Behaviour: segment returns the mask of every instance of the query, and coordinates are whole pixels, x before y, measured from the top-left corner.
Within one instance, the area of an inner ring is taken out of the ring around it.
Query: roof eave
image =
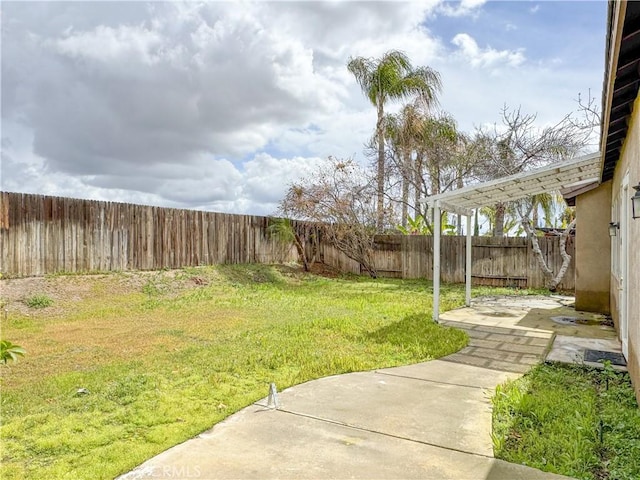
[[[605,157],[609,126],[611,115],[611,107],[613,99],[613,89],[615,80],[621,42],[621,37],[624,24],[624,20],[626,9],[626,0],[620,1],[609,1],[608,14],[607,48],[605,64],[605,74],[603,84],[602,113],[600,150],[603,154],[601,164],[600,178],[602,179],[605,165]]]

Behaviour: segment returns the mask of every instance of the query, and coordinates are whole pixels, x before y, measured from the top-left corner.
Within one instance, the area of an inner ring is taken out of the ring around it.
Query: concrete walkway
[[[151,459],[119,479],[126,480],[149,478],[252,479],[505,479],[554,479],[567,478],[492,458],[490,395],[497,384],[518,376],[544,357],[553,339],[554,333],[534,328],[488,325],[480,319],[475,323],[473,309],[460,309],[441,316],[443,323],[466,330],[470,336],[470,345],[457,353],[439,360],[409,366],[327,377],[290,388],[279,393],[279,409],[266,408],[266,399],[240,411],[206,432]]]

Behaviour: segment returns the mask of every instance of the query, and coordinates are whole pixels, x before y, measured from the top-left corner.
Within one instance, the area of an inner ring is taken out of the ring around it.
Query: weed
[[[600,370],[574,365],[544,364],[536,367],[520,379],[498,386],[493,399],[493,434],[494,452],[497,458],[527,465],[547,471],[587,480],[640,478],[640,413],[628,374],[617,373],[610,367]]]
[[[24,302],[27,306],[31,308],[40,309],[48,307],[53,305],[53,299],[45,294],[35,294],[25,299]]]
[[[25,349],[7,340],[0,340],[0,362],[6,364],[10,360],[17,361],[18,356],[22,356],[26,353]]]
[[[142,288],[142,292],[149,297],[153,297],[158,296],[161,294],[161,289],[156,281],[155,281],[151,279],[144,284]]]

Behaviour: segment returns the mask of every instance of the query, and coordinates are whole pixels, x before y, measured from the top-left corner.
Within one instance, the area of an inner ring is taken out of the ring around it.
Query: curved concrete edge
[[[537,480],[567,478],[483,456],[464,453],[404,439],[383,435],[274,410],[253,406],[245,409],[192,440],[168,450],[119,478],[125,480],[156,478],[247,479],[436,479],[448,480],[473,479],[502,480],[525,479]]]
[[[280,410],[271,409],[255,404],[238,412],[197,437],[163,452],[118,479],[124,480],[150,478],[253,479],[373,479],[533,479],[566,478],[492,458],[490,394],[494,386],[515,374],[437,360],[416,365],[326,377],[289,388],[279,393]]]

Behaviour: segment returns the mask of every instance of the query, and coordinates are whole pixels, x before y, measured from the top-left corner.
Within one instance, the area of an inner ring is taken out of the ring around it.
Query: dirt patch
[[[3,320],[9,313],[17,313],[28,316],[38,310],[45,311],[49,314],[57,314],[62,312],[62,304],[81,301],[90,295],[92,291],[92,284],[98,279],[87,276],[81,277],[32,277],[16,279],[6,279],[0,280],[0,303],[3,309]],[[36,309],[29,306],[25,303],[28,299],[38,295],[47,297],[53,300],[52,305],[41,309]]]
[[[3,320],[7,314],[16,313],[28,316],[38,312],[54,315],[62,314],[69,305],[89,298],[106,291],[113,295],[124,295],[134,293],[158,294],[174,296],[182,291],[207,285],[211,280],[207,275],[181,270],[169,270],[165,271],[153,271],[121,272],[110,274],[68,275],[6,279],[0,279],[0,304],[3,310]],[[30,298],[37,295],[45,295],[53,300],[52,305],[41,309],[29,307],[25,302]]]
[[[344,274],[335,268],[322,263],[317,262],[310,266],[310,272],[312,274],[329,278],[341,278]]]

